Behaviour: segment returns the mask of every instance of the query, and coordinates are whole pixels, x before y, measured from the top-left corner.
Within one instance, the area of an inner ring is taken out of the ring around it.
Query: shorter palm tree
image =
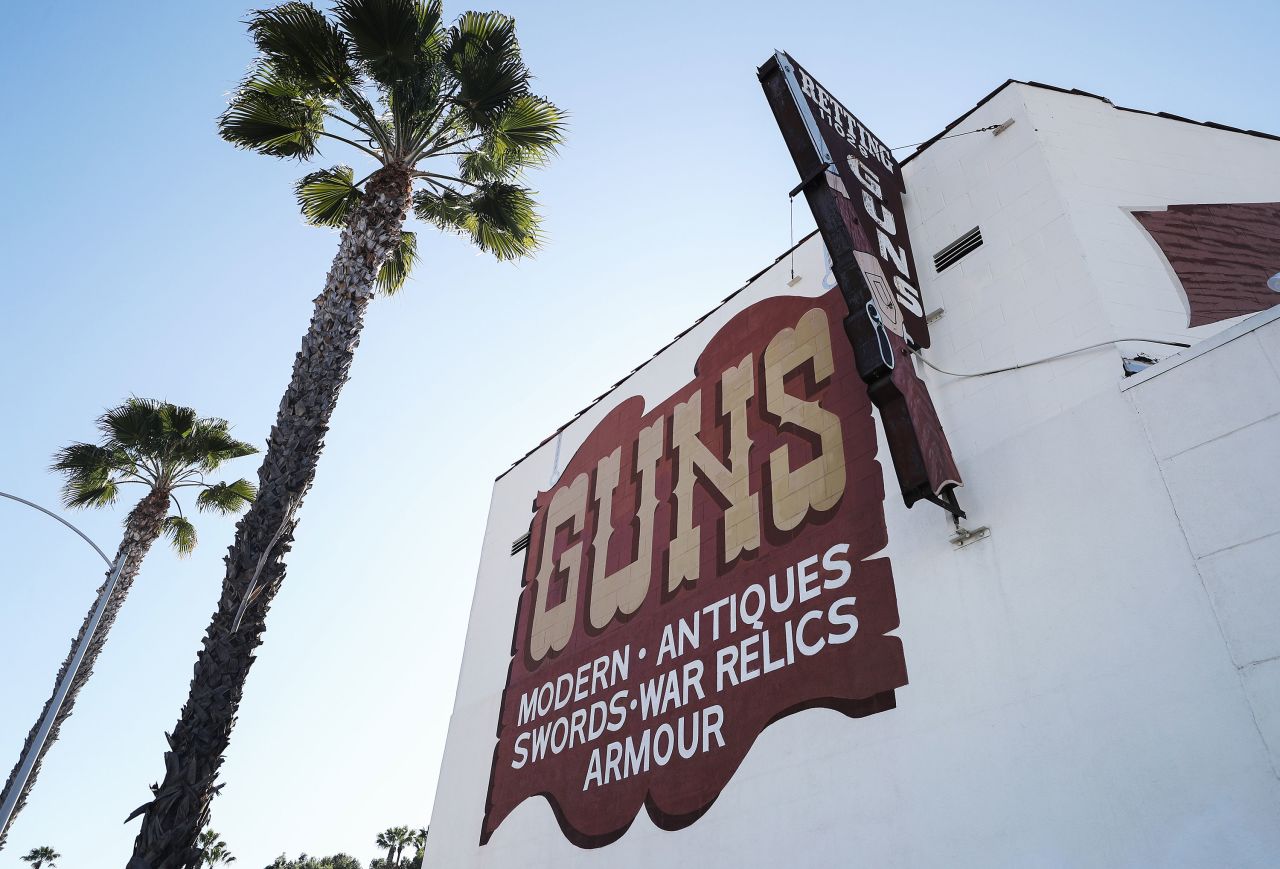
[[[410,837],[410,843],[415,847],[416,851],[414,857],[409,860],[407,864],[407,869],[423,869],[425,853],[425,849],[429,831],[428,828],[420,828],[412,833]]]
[[[200,834],[197,841],[199,852],[199,867],[211,867],[228,864],[233,862],[237,859],[231,854],[226,843],[217,832],[211,829],[207,829]]]
[[[56,867],[55,861],[61,858],[61,855],[52,848],[47,846],[34,848],[26,855],[20,859],[31,864],[34,869],[42,869],[46,866],[53,868]]]
[[[400,865],[401,855],[405,847],[412,843],[413,834],[407,826],[396,826],[388,829],[377,835],[376,846],[388,850],[384,865],[390,869],[397,869]]]
[[[196,544],[196,528],[184,513],[176,495],[183,489],[197,489],[196,508],[223,514],[237,513],[255,498],[256,488],[244,478],[231,482],[211,482],[206,477],[227,461],[258,452],[254,447],[231,437],[229,423],[219,418],[200,418],[193,409],[135,397],[101,415],[97,425],[103,436],[99,443],[75,443],[56,453],[52,468],[64,475],[63,501],[70,508],[104,507],[115,503],[125,486],[141,485],[145,492],[128,515],[116,558],[124,564],[69,689],[25,782],[17,782],[23,759],[31,750],[55,697],[50,697],[30,733],[19,760],[0,795],[2,803],[16,786],[21,788],[9,825],[25,805],[45,756],[74,707],[78,694],[90,676],[109,632],[149,549],[162,534],[168,538],[181,556],[190,555]],[[99,590],[55,682],[55,689],[73,662],[75,653],[92,621],[103,587]],[[4,845],[8,829],[0,829],[0,848]]]

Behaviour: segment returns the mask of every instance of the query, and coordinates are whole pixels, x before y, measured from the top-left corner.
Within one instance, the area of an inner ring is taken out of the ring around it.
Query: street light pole
[[[75,533],[93,548],[109,567],[111,571],[99,597],[90,622],[75,650],[70,664],[56,686],[54,695],[35,737],[20,760],[17,773],[0,806],[0,850],[6,838],[9,826],[27,782],[66,697],[77,675],[84,657],[94,636],[127,559],[123,551],[114,564],[87,535],[66,520],[40,505],[0,490],[0,496],[29,506],[57,520]]]
[[[70,529],[92,547],[108,566],[112,567],[112,562],[98,546],[84,533],[70,522],[38,504],[12,494],[0,491],[0,496],[23,504],[44,513]]]

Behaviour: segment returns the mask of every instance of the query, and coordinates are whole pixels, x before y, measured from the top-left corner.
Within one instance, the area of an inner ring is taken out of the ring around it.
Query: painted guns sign
[[[713,337],[697,360],[693,380],[653,409],[636,396],[615,407],[583,442],[552,489],[537,496],[481,835],[485,843],[508,814],[530,796],[547,798],[566,837],[581,847],[606,846],[625,832],[643,805],[662,829],[690,825],[710,807],[764,728],[788,713],[824,706],[857,718],[894,707],[894,690],[907,682],[901,642],[889,634],[899,623],[889,559],[875,556],[887,545],[883,483],[870,401],[841,326],[849,311],[838,288],[820,298],[773,297],[739,312]]]

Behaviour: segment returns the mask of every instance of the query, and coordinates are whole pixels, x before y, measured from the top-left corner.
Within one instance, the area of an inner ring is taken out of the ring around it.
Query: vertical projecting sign
[[[833,270],[850,312],[843,325],[853,347],[857,370],[880,414],[902,494],[908,507],[922,499],[933,501],[956,515],[962,515],[953,491],[961,483],[948,443],[924,383],[916,375],[906,351],[909,345],[929,347],[928,326],[905,223],[902,173],[890,150],[787,54],[779,52],[759,69],[759,77],[802,180],[795,192],[804,192],[832,261]]]

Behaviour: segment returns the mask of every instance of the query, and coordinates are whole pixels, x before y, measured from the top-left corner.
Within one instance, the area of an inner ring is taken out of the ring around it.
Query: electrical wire
[[[1063,352],[1039,359],[987,371],[968,373],[959,373],[946,370],[935,365],[925,358],[919,347],[911,347],[910,351],[916,355],[926,366],[942,374],[960,378],[982,377],[1028,367],[1059,359],[1064,357],[1123,342],[1134,342],[1151,343],[1182,348],[1189,348],[1191,344],[1153,339],[1123,338],[1103,342]]]
[[[1001,125],[995,124],[989,126],[973,130],[941,137],[935,141],[941,141],[967,135],[983,132],[996,130]],[[928,142],[921,142],[907,145],[894,147],[889,149],[891,151],[903,150],[909,148],[917,147]],[[935,140],[927,140],[930,142]]]
[[[794,224],[794,196],[789,197],[790,217],[790,247],[791,251],[790,274],[790,278],[793,282],[795,278],[794,263],[795,255]]]

